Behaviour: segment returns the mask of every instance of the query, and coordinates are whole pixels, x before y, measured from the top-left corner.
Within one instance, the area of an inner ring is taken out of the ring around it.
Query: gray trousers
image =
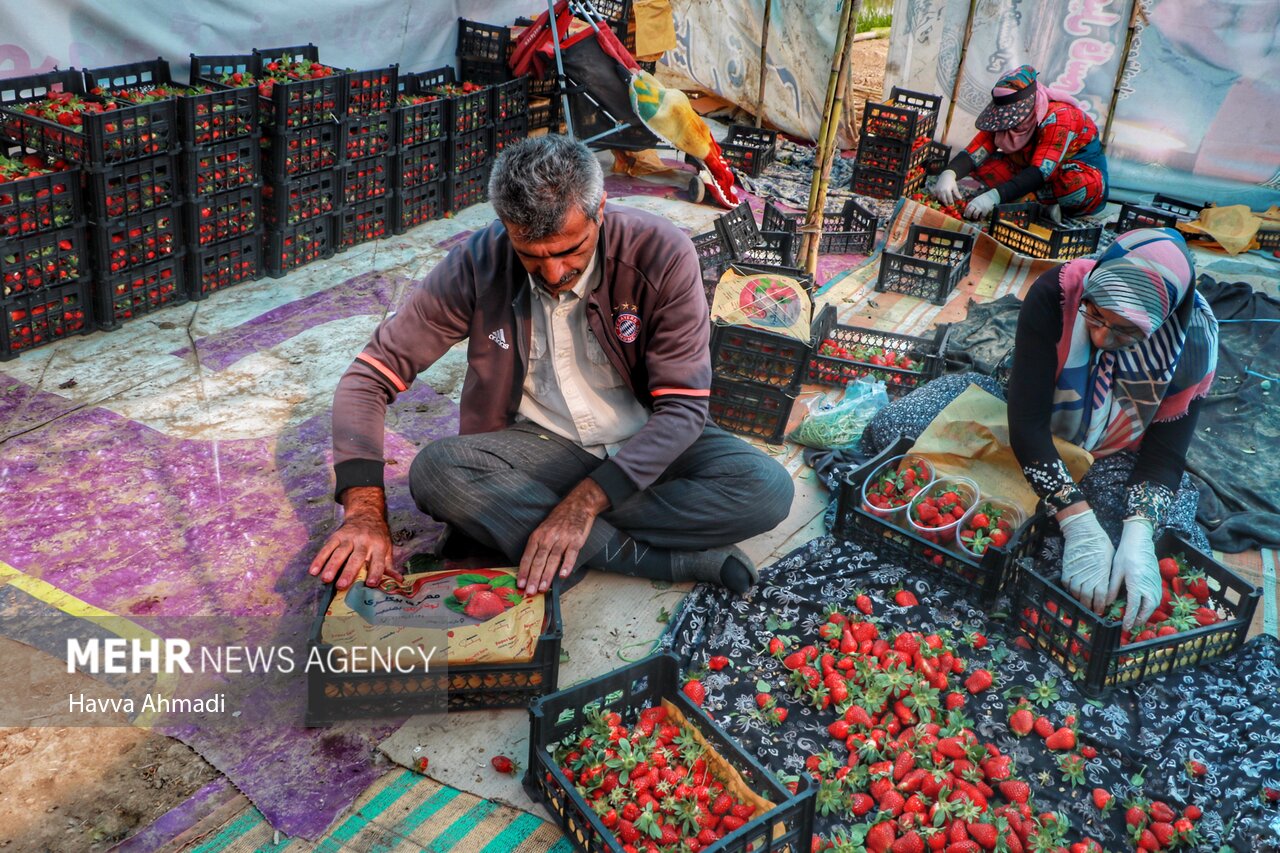
[[[602,461],[570,441],[527,422],[497,432],[441,438],[421,449],[410,470],[410,490],[418,507],[435,519],[456,526],[477,541],[497,548],[515,563],[521,558],[528,538],[562,499]],[[670,465],[658,481],[597,517],[577,564],[590,564],[619,531],[646,545],[675,550],[699,550],[736,543],[773,528],[789,514],[795,488],[785,468],[765,453],[709,423],[700,437]]]

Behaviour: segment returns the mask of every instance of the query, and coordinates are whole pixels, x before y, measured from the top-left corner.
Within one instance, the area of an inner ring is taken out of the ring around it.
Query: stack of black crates
[[[181,212],[181,191],[176,154],[179,148],[176,102],[172,99],[136,104],[91,92],[83,71],[66,70],[5,81],[3,101],[7,109],[1,133],[25,149],[80,166],[94,287],[92,298],[95,323],[99,329],[113,329],[137,315],[186,300]],[[82,114],[82,125],[65,125],[20,111],[22,104],[40,101],[59,91],[111,106],[109,111]]]
[[[393,165],[397,153],[395,108],[398,95],[398,67],[394,65],[379,69],[344,72],[345,94],[345,116],[342,120],[342,163],[338,170],[341,189],[340,207],[334,218],[336,250],[341,251],[364,242],[388,237],[394,230],[395,212]]]
[[[851,186],[855,193],[873,198],[890,199],[913,195],[923,187],[926,172],[925,163],[936,153],[933,138],[937,125],[940,96],[915,92],[895,87],[886,103],[866,103]]]
[[[231,88],[215,87],[192,79],[196,87],[209,89],[209,93],[174,95],[177,142],[174,156],[138,162],[141,173],[126,175],[130,187],[138,187],[157,204],[172,190],[177,190],[174,199],[185,239],[183,270],[186,297],[198,301],[216,290],[261,277],[261,187],[258,144],[257,94],[252,84]],[[86,71],[88,85],[121,100],[145,100],[160,97],[182,85],[173,83],[168,62],[161,59]]]
[[[0,335],[0,362],[12,359],[24,352],[73,334],[92,332],[91,290],[93,281],[92,263],[88,253],[82,200],[80,167],[71,168],[0,182]],[[14,115],[0,111],[0,129],[13,143],[21,143],[24,127],[33,131],[28,138],[38,142],[40,126],[20,123]],[[0,81],[0,103],[6,106],[28,93],[30,79]],[[26,152],[20,149],[4,152],[18,160]],[[47,158],[41,153],[39,160],[45,164]]]

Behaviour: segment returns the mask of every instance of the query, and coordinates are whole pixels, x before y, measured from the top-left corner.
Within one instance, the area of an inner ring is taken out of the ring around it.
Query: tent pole
[[[761,127],[763,119],[767,69],[767,45],[769,33],[772,4],[773,0],[765,0],[761,40],[760,65],[760,72],[755,122],[757,128]]]
[[[838,132],[851,66],[851,58],[862,0],[846,0],[841,17],[823,117],[820,128],[815,166],[806,220],[803,229],[802,257],[805,269],[811,274],[816,273],[816,268],[830,174],[837,147]]]
[[[1108,146],[1111,140],[1111,132],[1120,89],[1129,60],[1135,31],[1140,18],[1145,21],[1145,17],[1140,0],[1134,0],[1125,42],[1117,72],[1101,138],[1104,149]]]
[[[977,0],[970,0],[965,28],[964,36],[961,42],[961,50],[957,63],[954,81],[942,134],[939,140],[945,142],[949,132],[961,83],[963,68],[972,31],[976,10]]]

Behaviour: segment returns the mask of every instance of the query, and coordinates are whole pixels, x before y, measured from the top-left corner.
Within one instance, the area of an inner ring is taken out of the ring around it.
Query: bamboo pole
[[[966,57],[973,26],[976,10],[977,0],[970,0],[964,35],[961,41],[961,51],[957,62],[951,95],[944,124],[941,130],[940,140],[945,141],[948,136],[962,80],[964,63]]]
[[[755,114],[755,127],[760,128],[764,117],[764,110],[767,68],[767,50],[772,4],[773,0],[765,0],[762,30],[762,39],[759,63],[760,71],[757,102]]]
[[[1121,56],[1115,79],[1101,138],[1104,149],[1110,145],[1113,126],[1113,121],[1118,100],[1118,96],[1128,65],[1132,48],[1132,44],[1139,19],[1145,25],[1147,21],[1140,0],[1134,0],[1124,46]]]
[[[838,33],[822,122],[819,133],[817,155],[806,220],[802,230],[803,236],[802,253],[805,269],[812,274],[816,272],[823,217],[831,170],[838,145],[838,133],[846,91],[851,74],[852,54],[861,4],[861,0],[845,0]]]

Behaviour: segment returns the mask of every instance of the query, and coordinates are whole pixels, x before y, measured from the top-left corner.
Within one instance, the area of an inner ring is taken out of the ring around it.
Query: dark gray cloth
[[[410,470],[410,490],[419,508],[437,520],[452,524],[482,544],[493,546],[518,563],[530,535],[565,496],[603,461],[563,438],[526,422],[501,431],[443,438],[421,449]],[[793,483],[785,468],[762,451],[710,424],[695,442],[653,484],[597,517],[578,562],[595,568],[590,560],[620,531],[645,544],[673,550],[699,550],[735,543],[773,528],[788,515],[794,493]]]

